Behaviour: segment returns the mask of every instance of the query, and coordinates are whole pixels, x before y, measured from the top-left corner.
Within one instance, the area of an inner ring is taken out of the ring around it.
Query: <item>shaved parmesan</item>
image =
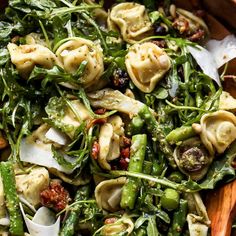
[[[51,144],[47,144],[34,142],[31,142],[26,139],[23,139],[20,146],[20,160],[25,162],[39,165],[44,166],[50,168],[54,168],[58,170],[59,171],[69,174],[73,172],[73,170],[69,169],[66,168],[58,164],[58,163],[53,156],[53,154],[51,150]],[[72,158],[69,158],[69,156],[64,156],[68,161],[72,161]]]
[[[46,132],[45,137],[50,140],[61,145],[66,145],[68,141],[68,139],[65,134],[56,129],[52,127]]]
[[[213,57],[216,62],[217,68],[221,68],[220,67],[234,58],[236,58],[236,37],[233,35],[228,35],[222,40],[209,40],[207,44],[206,45],[207,48]]]
[[[204,48],[200,46],[195,47],[189,46],[187,46],[187,48],[200,67],[203,71],[203,73],[210,77],[212,79],[220,86],[221,86],[221,84],[218,72],[218,68],[213,56],[212,55],[209,51]]]
[[[0,225],[5,226],[11,225],[10,224],[10,219],[6,217],[5,218],[1,218],[0,221]]]
[[[55,222],[55,217],[54,213],[49,210],[48,208],[44,207],[39,208],[34,216],[32,220],[31,220],[28,218],[27,217],[21,204],[20,203],[20,208],[27,227],[29,232],[31,236],[40,236],[44,235],[57,236],[59,235],[60,225],[60,216]]]

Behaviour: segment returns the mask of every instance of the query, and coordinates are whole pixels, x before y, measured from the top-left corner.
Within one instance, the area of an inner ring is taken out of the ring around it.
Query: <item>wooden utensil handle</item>
[[[236,180],[216,190],[209,193],[208,194],[206,201],[207,210],[211,221],[211,235],[214,236],[230,236],[231,233],[232,223],[236,215]]]

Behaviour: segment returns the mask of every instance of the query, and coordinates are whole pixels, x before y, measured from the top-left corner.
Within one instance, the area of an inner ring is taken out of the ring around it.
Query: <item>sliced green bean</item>
[[[182,199],[180,200],[179,209],[175,212],[174,212],[172,224],[169,230],[168,235],[169,236],[178,236],[182,235],[184,225],[186,221],[187,212],[188,208],[187,200]]]
[[[178,128],[177,128],[173,130],[166,136],[166,140],[170,143],[173,144],[178,142],[183,141],[196,135],[196,134],[192,127],[190,126],[183,126]]]
[[[146,134],[139,134],[133,136],[132,139],[130,153],[130,160],[128,170],[132,172],[141,173],[142,173],[143,165],[144,161],[147,142],[147,138]],[[127,182],[124,186],[122,191],[121,202],[120,204],[122,208],[126,208],[133,209],[135,204],[140,185],[140,180],[135,179],[137,178],[128,177],[128,181]]]
[[[131,121],[128,126],[128,132],[127,130],[128,135],[133,136],[131,135],[139,134],[141,133],[144,123],[144,121],[139,117],[141,116],[135,116]]]
[[[179,204],[179,193],[175,190],[170,188],[166,188],[168,189],[165,189],[163,195],[161,197],[160,202],[163,208],[164,208],[170,211],[175,209],[178,208]]]
[[[0,166],[3,183],[4,191],[6,200],[6,204],[7,208],[10,218],[10,228],[9,230],[12,236],[13,235],[19,236],[24,235],[23,225],[23,221],[21,213],[20,214],[19,199],[17,193],[15,179],[14,171],[13,170],[13,166],[11,162],[1,162]]]
[[[61,229],[60,236],[73,236],[75,233],[75,228],[78,223],[81,209],[81,205],[77,204],[71,210],[68,217],[65,222]],[[79,201],[88,199],[90,190],[90,186],[88,185],[86,185],[81,187],[77,190],[76,195],[74,201]]]
[[[168,160],[170,164],[173,168],[176,168],[176,164],[173,157],[173,150],[169,143],[167,141],[164,134],[163,133],[158,122],[155,118],[153,114],[151,112],[148,106],[144,105],[140,110],[139,112],[139,116],[145,121],[147,128],[147,129],[150,133],[151,134],[154,141],[157,141],[159,148],[165,155],[165,156]]]

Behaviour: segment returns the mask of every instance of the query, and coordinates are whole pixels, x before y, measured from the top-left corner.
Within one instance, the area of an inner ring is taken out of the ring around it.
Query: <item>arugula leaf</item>
[[[54,46],[60,41],[68,37],[67,31],[66,31],[65,27],[66,23],[69,19],[69,17],[64,17],[64,18],[56,16],[53,19],[53,20],[52,24],[54,37],[53,42]]]
[[[50,124],[54,127],[59,129],[63,132],[68,133],[75,132],[75,131],[77,127],[74,127],[74,125],[70,124],[67,123],[63,120],[66,114],[66,110],[68,109],[66,102],[63,98],[55,97],[51,97],[46,107],[45,106],[45,110],[48,116],[48,118],[44,118],[45,122],[49,123]]]
[[[0,37],[1,41],[8,41],[9,39],[9,37],[12,32],[13,28],[14,28],[12,24],[8,23],[9,22],[0,21]]]
[[[206,177],[204,181],[200,183],[201,190],[202,189],[213,189],[217,183],[227,177],[228,179],[229,180],[235,178],[235,170],[232,166],[231,164],[232,162],[236,157],[236,142],[233,142],[230,147],[221,158],[218,159],[220,160],[215,160],[212,164],[209,169]]]
[[[54,8],[58,7],[57,6],[54,1],[48,0],[42,0],[38,1],[32,0],[9,0],[9,6],[11,6],[11,7],[26,13],[30,13],[33,9],[40,10],[44,10]]]
[[[86,164],[89,158],[88,151],[86,151],[80,150],[68,153],[64,153],[67,155],[67,154],[71,154],[71,156],[72,157],[74,157],[75,160],[73,162],[69,162],[69,161],[65,159],[64,154],[57,150],[52,146],[52,148],[53,156],[58,163],[60,165],[68,169],[72,170],[76,170],[76,175],[79,175]],[[75,156],[72,156],[72,155],[75,154],[77,155]]]
[[[158,236],[159,234],[158,229],[157,231],[156,218],[155,216],[150,216],[152,217],[149,217],[147,229],[147,234],[150,236]]]
[[[71,84],[72,85],[75,87],[79,87],[80,83],[80,79],[84,72],[86,67],[87,63],[86,61],[83,61],[80,65],[78,69],[75,74],[70,74],[65,72],[62,68],[58,66],[54,66],[53,68],[49,69],[47,69],[35,66],[28,79],[28,81],[41,79],[43,78],[42,82],[42,86],[44,89],[49,82],[53,82],[57,84],[62,82]]]
[[[7,49],[5,48],[0,48],[0,66],[1,66],[7,63],[10,59],[10,55]]]

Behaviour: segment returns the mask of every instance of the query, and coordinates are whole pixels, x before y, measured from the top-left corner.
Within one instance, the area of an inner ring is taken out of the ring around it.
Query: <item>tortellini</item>
[[[136,3],[130,2],[126,2],[128,3],[121,3],[113,7],[109,15],[108,21],[108,25],[110,29],[115,30],[119,29],[124,41],[125,41],[129,43],[134,43],[142,39],[148,35],[152,30],[152,25],[147,13],[145,6]]]
[[[193,127],[196,131],[200,133],[200,136],[203,143],[206,147],[212,156],[213,154],[214,156],[215,150],[219,153],[223,153],[226,149],[236,138],[236,117],[230,112],[222,110],[212,113],[203,115],[200,122],[200,125],[194,124]]]
[[[110,170],[111,168],[109,163],[107,162],[118,158],[120,155],[120,146],[122,137],[124,134],[124,130],[123,126],[124,126],[122,119],[117,115],[116,115],[109,118],[107,123],[103,124],[100,129],[99,138],[99,150],[98,161],[101,167],[105,169]]]
[[[129,235],[133,232],[134,226],[134,224],[132,220],[128,215],[125,214],[121,217],[123,218],[118,219],[113,223],[106,224],[100,228],[101,232],[101,235],[106,236],[123,235]]]
[[[208,226],[201,222],[202,221],[202,217],[192,214],[188,214],[187,217],[188,226],[189,230],[190,236],[207,236],[208,234]]]
[[[211,221],[209,219],[206,208],[203,202],[199,193],[188,193],[184,195],[188,202],[188,208],[189,214],[188,212],[187,219],[190,236],[199,236],[199,235],[203,236],[207,236],[208,229],[211,223]]]
[[[181,27],[181,24],[179,24],[180,26],[180,33],[184,33],[183,31],[187,29],[189,31],[188,34],[192,34],[197,32],[199,29],[203,29],[205,34],[206,34],[205,36],[209,34],[209,31],[207,26],[203,20],[195,15],[191,12],[180,8],[177,8],[176,11],[178,15],[179,20],[177,21],[182,21],[186,22],[187,27]],[[175,26],[175,21],[173,24],[174,28]]]
[[[38,65],[42,67],[47,69],[51,69],[56,63],[57,65],[57,59],[54,53],[52,52],[46,47],[39,44],[23,45],[19,45],[19,46],[13,43],[9,43],[7,47],[9,51],[12,63],[15,65],[19,73],[23,78],[27,78],[35,66]]]
[[[164,52],[165,51],[153,43],[149,42],[140,44],[136,44],[131,47],[125,59],[125,62],[128,73],[133,82],[142,92],[149,93],[153,91],[155,87],[158,82],[170,68],[171,64],[169,56]]]
[[[85,71],[80,79],[79,83],[81,83],[86,88],[94,84],[98,81],[102,74],[104,70],[102,49],[97,45],[95,45],[92,41],[82,38],[76,38],[68,41],[63,44],[57,49],[56,54],[63,67],[66,72],[73,74],[77,71],[81,64],[82,63],[86,63]]]
[[[126,181],[126,178],[124,177],[120,177],[116,179],[105,180],[98,184],[95,189],[95,198],[97,203],[100,208],[110,212],[114,212],[120,209],[120,202],[121,198],[122,188]]]

